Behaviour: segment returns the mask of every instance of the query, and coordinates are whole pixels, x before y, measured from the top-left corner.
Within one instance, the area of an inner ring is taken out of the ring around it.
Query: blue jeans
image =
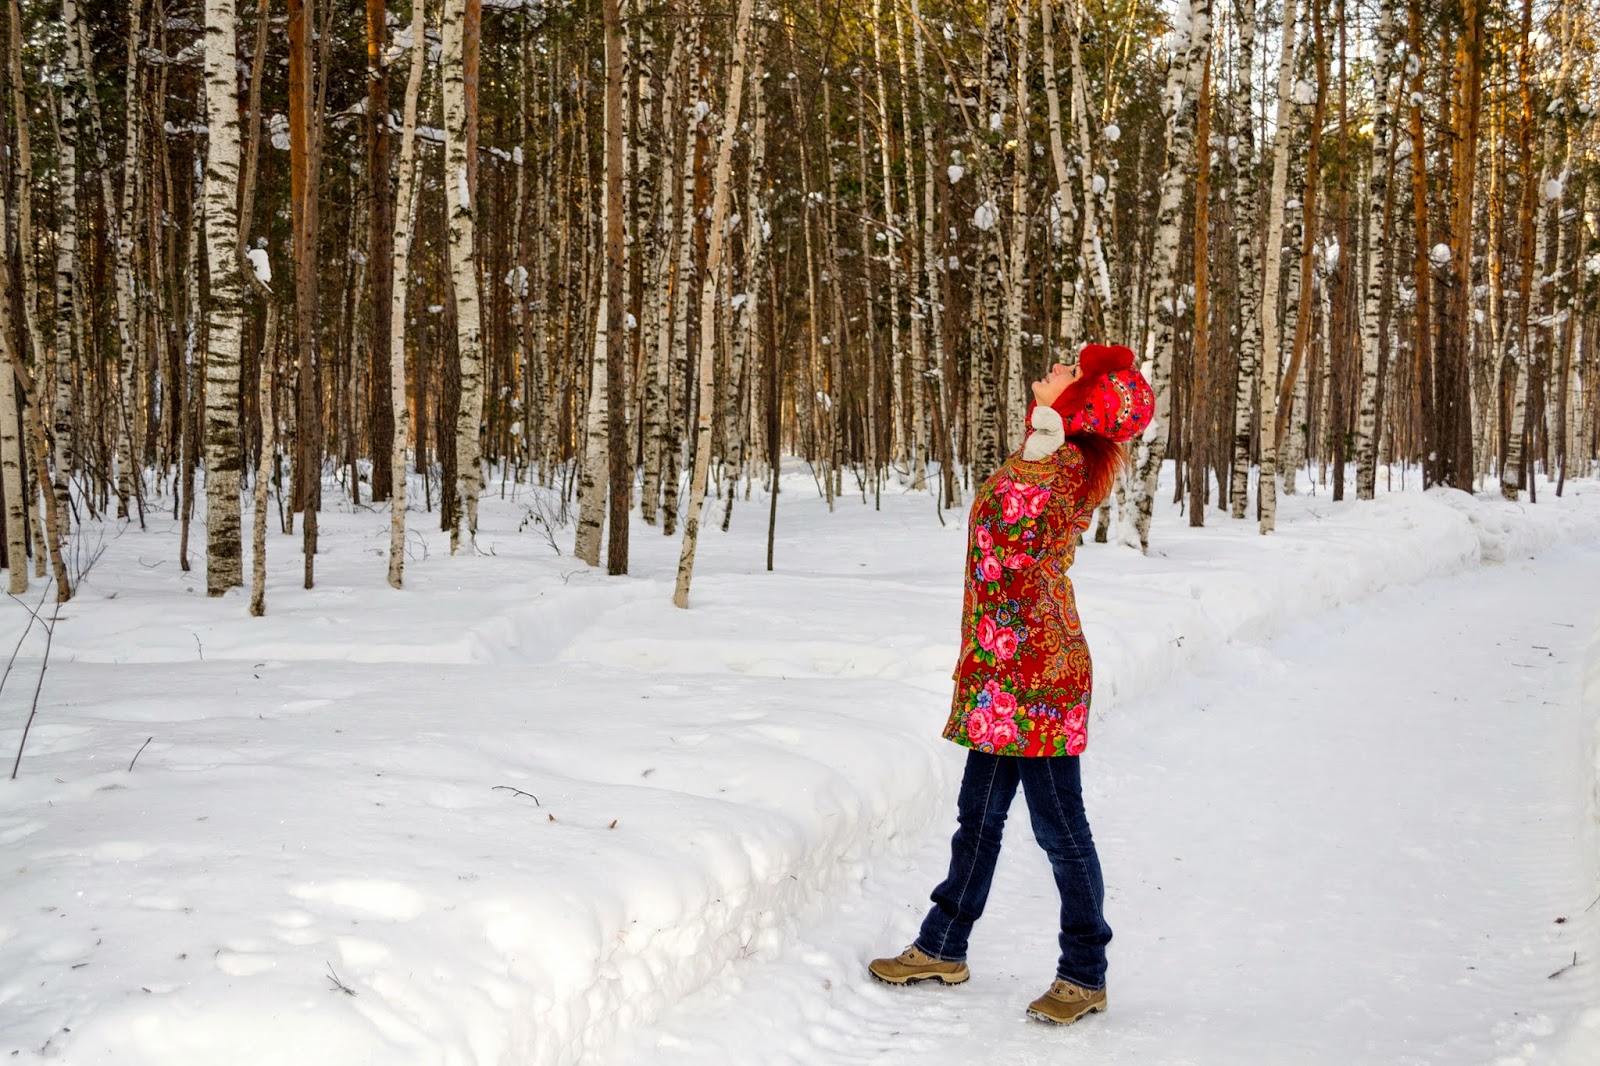
[[[1079,758],[1071,756],[1041,757],[998,756],[970,749],[958,798],[958,827],[952,841],[952,856],[948,877],[931,893],[934,906],[925,918],[915,945],[930,956],[947,961],[965,961],[971,931],[984,910],[999,853],[1006,815],[1020,783],[1025,792],[1035,837],[1049,856],[1061,902],[1058,977],[1090,990],[1105,986],[1106,947],[1113,934],[1103,917],[1104,883],[1082,800]]]

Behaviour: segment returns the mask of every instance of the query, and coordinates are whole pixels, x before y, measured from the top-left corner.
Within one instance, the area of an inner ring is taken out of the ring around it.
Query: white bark
[[[74,419],[73,370],[75,363],[75,330],[78,228],[76,151],[78,138],[78,111],[83,92],[83,69],[78,0],[62,0],[62,16],[66,39],[60,107],[57,175],[58,223],[56,234],[55,295],[55,399],[53,425],[54,443],[52,488],[57,515],[50,531],[59,549],[65,547],[70,506],[70,486],[74,454]]]
[[[1136,448],[1137,475],[1133,483],[1132,523],[1124,522],[1123,538],[1147,552],[1153,504],[1168,433],[1167,420],[1170,403],[1170,383],[1178,288],[1176,284],[1183,190],[1192,162],[1196,118],[1202,71],[1212,39],[1211,0],[1179,0],[1189,8],[1189,31],[1187,40],[1177,43],[1167,81],[1164,107],[1169,108],[1167,159],[1157,217],[1150,287],[1151,308],[1156,326],[1146,334],[1145,357],[1152,366],[1151,385],[1155,394],[1155,413]]]
[[[745,68],[754,0],[741,0],[735,25],[726,112],[722,118],[716,166],[713,177],[707,264],[700,286],[699,407],[697,414],[694,464],[691,479],[691,496],[684,529],[673,602],[680,608],[687,608],[709,465],[715,378],[715,349],[716,280],[723,256],[732,153],[738,125],[745,82]]]
[[[21,417],[18,402],[16,373],[20,363],[13,342],[12,304],[10,298],[0,298],[0,486],[5,502],[3,525],[6,542],[8,573],[8,591],[15,597],[28,590],[27,556],[28,524],[24,501],[23,454]],[[0,293],[10,293],[9,257],[0,254]],[[7,182],[0,177],[0,220],[7,217]]]
[[[1383,217],[1387,194],[1390,157],[1390,120],[1389,89],[1394,37],[1393,0],[1381,0],[1374,67],[1374,119],[1371,151],[1368,160],[1368,208],[1365,229],[1365,294],[1362,325],[1362,376],[1357,422],[1357,497],[1371,500],[1375,493],[1377,435],[1376,410],[1379,370],[1379,312],[1383,283],[1382,263],[1387,239]]]
[[[418,105],[425,67],[425,7],[422,0],[414,0],[411,31],[412,53],[404,104],[398,190],[391,241],[393,261],[390,330],[390,396],[393,424],[391,467],[391,512],[388,581],[393,588],[402,588],[405,546],[407,488],[406,463],[410,432],[409,413],[406,398],[405,324],[409,283],[409,258],[416,210]]]
[[[1259,204],[1256,189],[1255,121],[1252,100],[1256,19],[1256,0],[1238,0],[1237,12],[1239,36],[1238,61],[1232,112],[1236,147],[1233,158],[1240,311],[1239,368],[1236,385],[1232,473],[1230,491],[1230,513],[1235,520],[1244,518],[1247,510],[1249,473],[1251,462],[1251,429],[1261,372],[1261,283],[1257,253]]]
[[[607,396],[608,354],[608,295],[603,288],[598,303],[596,326],[589,372],[585,427],[586,444],[579,484],[579,513],[574,551],[575,556],[591,566],[599,566],[601,541],[606,513],[607,464],[609,428]],[[604,214],[605,198],[602,194],[602,218]]]
[[[1282,343],[1278,305],[1283,253],[1283,216],[1286,196],[1293,107],[1292,79],[1296,60],[1296,0],[1284,0],[1284,6],[1273,145],[1273,163],[1264,246],[1265,276],[1261,299],[1262,329],[1259,392],[1261,439],[1261,456],[1258,482],[1260,531],[1265,535],[1275,528],[1276,494],[1276,443],[1271,439],[1277,418],[1277,396]]]
[[[1024,368],[1022,310],[1026,286],[1025,262],[1028,227],[1027,187],[1030,168],[1032,136],[1029,126],[1028,58],[1030,51],[1030,24],[1028,0],[1016,0],[1016,48],[1011,206],[1011,226],[1008,267],[1006,273],[1006,320],[1008,448],[1013,450],[1026,436],[1026,389]]]
[[[468,123],[464,61],[466,0],[443,0],[441,79],[444,108],[445,160],[445,190],[449,235],[449,258],[457,317],[457,335],[460,363],[460,399],[456,425],[456,459],[457,511],[451,534],[451,553],[458,551],[464,538],[470,545],[476,533],[478,495],[481,489],[480,436],[484,396],[478,275],[474,249],[475,208],[469,183],[466,137]]]
[[[1081,188],[1083,223],[1080,229],[1080,269],[1090,276],[1083,292],[1094,292],[1098,305],[1098,329],[1091,330],[1085,325],[1085,334],[1080,339],[1088,339],[1089,335],[1105,338],[1121,319],[1120,299],[1111,267],[1111,256],[1099,228],[1100,209],[1103,204],[1109,215],[1111,206],[1109,177],[1102,193],[1097,197],[1093,184],[1093,155],[1090,136],[1085,74],[1081,56],[1082,20],[1081,8],[1075,2],[1070,14],[1069,51],[1072,82],[1072,123],[1077,136],[1079,152],[1078,165]]]
[[[237,211],[240,163],[240,123],[238,107],[237,21],[234,0],[205,0],[205,92],[209,138],[204,183],[205,225],[209,286],[205,380],[205,417],[204,448],[207,500],[207,591],[213,597],[243,583],[241,566],[240,491],[241,452],[239,418],[241,329],[244,294]]]

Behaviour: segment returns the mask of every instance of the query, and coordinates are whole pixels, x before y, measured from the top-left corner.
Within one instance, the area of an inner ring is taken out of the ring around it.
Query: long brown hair
[[[1110,494],[1117,477],[1128,461],[1127,451],[1122,444],[1097,434],[1081,433],[1067,437],[1067,443],[1077,447],[1084,458],[1087,470],[1086,485],[1086,496],[1096,506]]]

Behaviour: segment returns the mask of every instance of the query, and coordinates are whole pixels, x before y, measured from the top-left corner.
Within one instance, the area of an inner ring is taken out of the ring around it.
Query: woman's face
[[[1066,388],[1081,376],[1081,370],[1076,366],[1070,366],[1060,363],[1054,363],[1042,378],[1033,382],[1031,386],[1034,397],[1040,406],[1050,406]]]

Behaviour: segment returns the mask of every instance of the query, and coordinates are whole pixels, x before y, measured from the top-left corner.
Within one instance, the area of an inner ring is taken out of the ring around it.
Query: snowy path
[[[1449,1064],[1563,1061],[1549,1038],[1596,998],[1592,858],[1584,804],[1591,709],[1581,707],[1579,666],[1597,627],[1600,545],[1591,544],[1396,590],[1300,623],[1261,646],[1228,645],[1199,669],[1098,723],[1084,767],[1089,806],[1107,875],[1112,943],[1109,1014],[1063,1031],[1024,1021],[1022,1008],[1053,974],[1055,905],[1047,868],[1021,810],[1014,810],[995,888],[970,952],[974,979],[964,987],[889,989],[865,978],[863,962],[909,941],[945,861],[954,811],[899,858],[875,862],[859,889],[804,917],[797,943],[779,957],[742,965],[618,1051],[616,1063],[672,1064],[763,1063],[894,1064],[926,1061],[1012,1063]],[[1550,979],[1578,951],[1580,966]]]

